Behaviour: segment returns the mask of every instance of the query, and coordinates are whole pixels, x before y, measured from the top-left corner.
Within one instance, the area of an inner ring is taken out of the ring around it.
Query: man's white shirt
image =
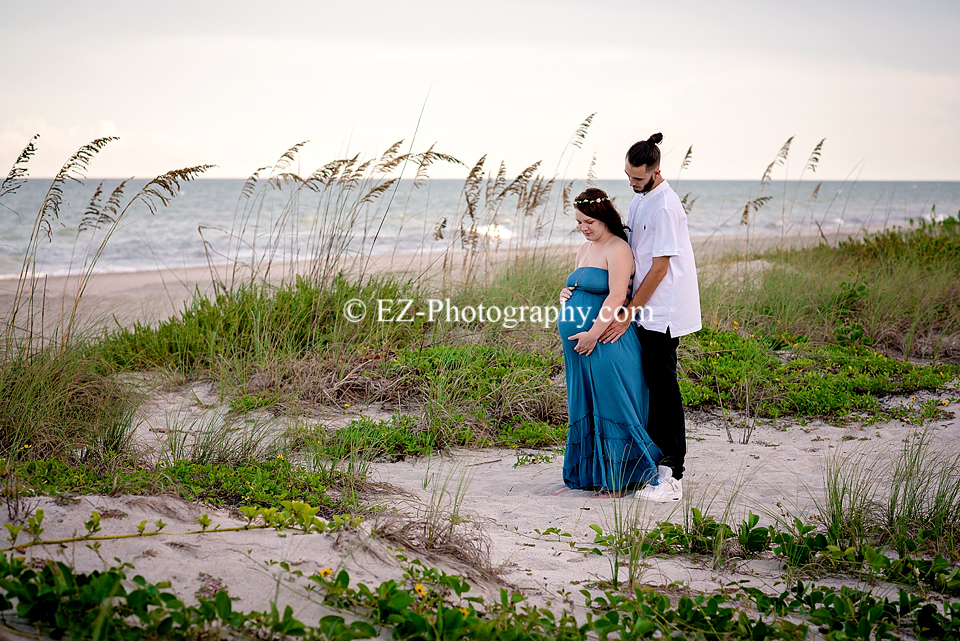
[[[631,230],[627,236],[634,255],[636,268],[633,285],[635,290],[652,267],[654,257],[670,256],[667,273],[646,304],[644,312],[637,317],[637,323],[648,330],[664,332],[669,328],[671,337],[678,337],[698,331],[702,326],[696,266],[687,224],[687,216],[677,195],[665,180],[646,194],[636,194],[630,205],[627,223]]]

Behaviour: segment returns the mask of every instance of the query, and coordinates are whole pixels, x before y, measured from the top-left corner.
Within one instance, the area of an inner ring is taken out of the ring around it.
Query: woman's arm
[[[581,260],[585,254],[590,241],[586,241],[578,249],[576,257],[575,268],[579,268]],[[563,287],[560,292],[559,302],[562,306],[570,297],[574,288],[572,287]]]

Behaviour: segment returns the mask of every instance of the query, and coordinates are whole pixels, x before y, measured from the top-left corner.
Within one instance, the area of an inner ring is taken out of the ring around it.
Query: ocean
[[[353,191],[316,192],[282,184],[274,188],[261,180],[249,198],[242,198],[244,179],[200,179],[181,184],[180,193],[153,215],[143,203],[134,203],[121,221],[97,263],[97,271],[121,272],[199,266],[235,258],[245,261],[266,255],[279,260],[304,259],[331,240],[346,252],[396,253],[441,252],[464,241],[458,232],[468,209],[463,180],[428,179],[415,186],[412,180],[400,181],[371,201],[359,206],[355,202],[376,183],[361,184]],[[730,234],[745,230],[740,219],[747,202],[769,197],[751,216],[750,233],[781,234],[818,233],[818,224],[828,238],[857,231],[957,215],[960,210],[960,182],[902,182],[774,181],[761,188],[757,181],[678,181],[669,181],[681,197],[686,196],[691,235]],[[518,211],[516,193],[497,200],[495,190],[481,189],[477,196],[474,229],[486,242],[507,246],[578,244],[582,239],[576,232],[572,212],[564,211],[560,187],[555,185],[541,204],[531,210]],[[59,217],[51,220],[50,240],[44,235],[38,246],[36,274],[60,275],[81,270],[84,256],[101,242],[105,229],[77,231],[100,180],[88,179],[82,184],[66,183]],[[0,199],[0,279],[19,275],[33,227],[51,180],[29,179],[17,191]],[[595,184],[608,192],[623,215],[633,194],[625,180],[598,180]],[[123,204],[148,181],[130,180]],[[120,179],[102,180],[104,202]],[[577,180],[570,191],[575,196],[585,183]]]

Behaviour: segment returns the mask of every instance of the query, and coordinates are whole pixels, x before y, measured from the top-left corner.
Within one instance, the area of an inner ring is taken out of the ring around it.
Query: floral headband
[[[580,199],[574,201],[574,205],[580,205],[598,203],[609,200],[608,196],[598,198],[594,199]]]

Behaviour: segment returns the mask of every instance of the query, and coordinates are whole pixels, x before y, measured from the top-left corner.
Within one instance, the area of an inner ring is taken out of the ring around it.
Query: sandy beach
[[[369,478],[380,488],[373,502],[410,519],[421,519],[432,509],[457,513],[463,521],[457,536],[478,541],[489,557],[486,571],[445,556],[402,551],[409,558],[422,557],[425,564],[467,576],[475,587],[473,593],[494,599],[501,586],[521,591],[537,604],[558,603],[562,591],[573,591],[610,578],[610,558],[592,553],[596,525],[609,533],[615,526],[615,510],[627,515],[632,527],[650,528],[658,521],[682,522],[692,506],[733,524],[753,510],[765,525],[795,515],[808,522],[823,497],[823,463],[833,460],[852,466],[875,461],[880,475],[890,472],[889,463],[919,429],[898,421],[862,427],[836,427],[817,421],[801,425],[793,421],[758,423],[748,445],[740,444],[741,430],[734,428],[732,444],[718,414],[688,412],[688,457],[682,502],[656,505],[629,496],[619,500],[593,498],[589,492],[565,491],[561,479],[562,455],[549,451],[493,449],[451,451],[438,456],[372,464]],[[102,535],[132,533],[141,521],[168,523],[160,535],[102,541],[97,552],[83,542],[26,548],[26,558],[64,560],[82,572],[100,569],[117,557],[133,564],[134,571],[152,582],[169,580],[175,593],[185,599],[225,586],[238,601],[234,608],[263,610],[275,599],[280,607],[289,603],[302,621],[315,621],[327,611],[307,589],[310,582],[279,567],[280,561],[308,576],[326,568],[347,570],[353,580],[372,585],[403,576],[395,545],[371,533],[379,521],[372,516],[356,530],[320,534],[268,529],[221,533],[212,530],[242,527],[245,521],[236,512],[189,503],[172,496],[85,496],[70,500],[39,497],[30,501],[45,513],[45,540],[81,535],[93,509],[102,514]],[[641,580],[643,585],[709,593],[732,581],[744,581],[773,593],[782,590],[783,564],[769,552],[756,559],[735,559],[715,568],[710,558],[647,557]],[[955,417],[934,422],[925,428],[936,450],[960,439],[960,404],[953,402],[946,409]],[[181,412],[205,397],[198,384],[168,395],[160,412]],[[517,465],[520,455],[546,454],[550,462]],[[211,515],[210,531],[200,534],[177,534],[196,531],[202,514]],[[864,585],[850,579],[826,578],[822,583]],[[347,420],[373,408],[358,406],[340,420]],[[140,425],[145,442],[152,422],[148,415]],[[905,397],[888,402],[918,402]]]

